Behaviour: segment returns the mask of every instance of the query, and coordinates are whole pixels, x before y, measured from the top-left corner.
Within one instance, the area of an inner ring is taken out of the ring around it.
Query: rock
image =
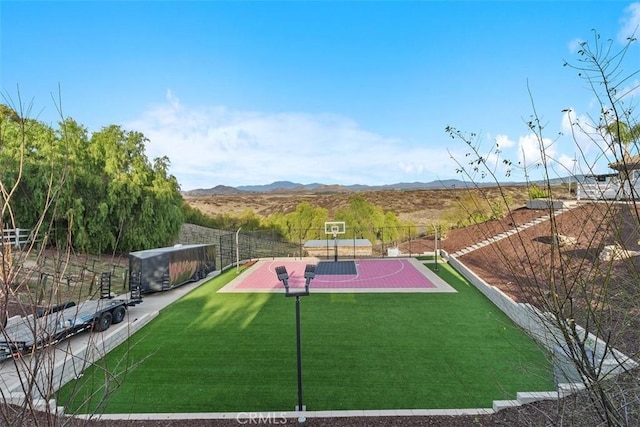
[[[566,236],[560,234],[556,234],[552,236],[552,244],[557,246],[559,247],[568,246],[572,246],[576,244],[578,240],[574,237]]]
[[[636,256],[640,254],[640,252],[634,251],[630,251],[625,249],[618,244],[611,245],[605,246],[599,256],[600,261],[606,261],[619,260],[628,258],[632,256]]]

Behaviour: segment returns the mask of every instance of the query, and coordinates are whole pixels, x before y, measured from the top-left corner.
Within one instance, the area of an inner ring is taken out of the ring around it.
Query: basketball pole
[[[302,412],[306,409],[303,404],[302,360],[301,347],[301,333],[300,304],[300,300],[299,295],[296,295],[295,310],[296,308],[296,328],[297,350],[297,368],[298,402],[296,409],[298,412]],[[304,418],[301,414],[298,422],[304,422]]]
[[[334,262],[338,262],[338,249],[337,234],[345,234],[345,222],[324,222],[325,229],[325,233],[327,236],[332,235],[334,240]],[[329,253],[328,241],[326,246],[327,252],[327,258]]]
[[[305,287],[303,291],[298,290],[294,292],[291,291],[288,282],[289,276],[284,266],[279,266],[275,268],[278,279],[282,281],[285,288],[285,297],[295,297],[296,333],[297,372],[298,398],[298,404],[294,410],[299,413],[298,422],[301,423],[305,422],[306,418],[304,414],[306,408],[303,403],[303,389],[302,366],[301,331],[300,297],[309,295],[309,288],[311,280],[315,277],[315,265],[307,265],[304,272],[305,282]]]

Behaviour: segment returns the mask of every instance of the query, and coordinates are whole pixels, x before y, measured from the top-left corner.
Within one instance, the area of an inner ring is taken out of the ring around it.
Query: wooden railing
[[[9,245],[17,248],[21,248],[29,244],[33,241],[33,234],[31,229],[13,228],[15,229],[2,229],[2,245]]]

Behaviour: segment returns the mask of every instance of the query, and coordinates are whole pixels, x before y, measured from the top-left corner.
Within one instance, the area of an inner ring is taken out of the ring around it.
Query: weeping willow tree
[[[166,156],[149,161],[145,153],[145,145],[148,141],[141,132],[125,130],[116,125],[110,125],[90,135],[86,128],[70,118],[63,118],[55,129],[34,119],[22,118],[14,109],[2,104],[0,127],[1,146],[0,155],[0,178],[5,188],[12,188],[11,209],[3,213],[3,220],[11,219],[18,228],[34,228],[42,213],[46,214],[45,220],[51,224],[40,238],[55,246],[66,244],[66,235],[72,236],[70,242],[74,249],[81,252],[102,253],[125,252],[170,244],[177,236],[183,220],[182,207],[183,201],[177,179],[169,173],[170,161]]]

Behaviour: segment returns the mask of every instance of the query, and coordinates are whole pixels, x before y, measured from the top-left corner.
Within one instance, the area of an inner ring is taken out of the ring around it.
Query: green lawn
[[[554,390],[552,368],[544,352],[481,294],[448,266],[440,264],[438,274],[459,291],[454,294],[312,294],[301,299],[304,402],[308,410],[447,408],[492,407],[492,400],[513,399],[518,391]],[[58,395],[58,404],[67,406],[69,412],[92,412],[104,390],[105,379],[111,379],[106,403],[96,411],[106,413],[283,411],[292,410],[297,403],[295,299],[279,294],[215,294],[217,290],[237,275],[232,270],[208,282],[161,312],[157,318],[91,369],[79,380],[64,387]]]

